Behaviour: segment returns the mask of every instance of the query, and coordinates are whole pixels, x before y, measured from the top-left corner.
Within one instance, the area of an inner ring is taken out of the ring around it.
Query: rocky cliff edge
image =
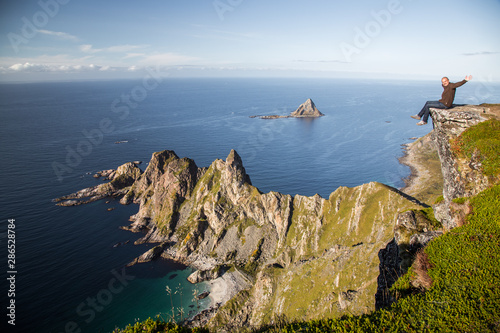
[[[453,199],[473,196],[486,189],[498,182],[498,177],[492,177],[484,173],[481,164],[481,158],[477,153],[473,153],[471,158],[467,158],[457,155],[452,146],[457,139],[465,130],[490,119],[500,119],[500,107],[497,105],[488,105],[466,105],[444,110],[442,109],[431,109],[431,117],[433,121],[432,141],[436,144],[439,156],[443,178],[443,201],[433,207],[437,218],[442,222],[445,230],[449,230],[461,224],[459,215],[453,213],[453,209],[450,209]]]

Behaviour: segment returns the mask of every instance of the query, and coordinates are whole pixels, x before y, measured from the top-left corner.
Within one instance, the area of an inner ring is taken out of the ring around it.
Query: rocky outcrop
[[[121,204],[139,203],[139,212],[130,218],[133,223],[124,229],[134,232],[146,232],[145,236],[135,243],[167,241],[172,234],[179,219],[178,210],[185,199],[190,196],[198,180],[206,169],[197,167],[193,160],[186,158],[181,159],[172,151],[166,151],[154,153],[148,166],[144,172],[131,187],[121,200]]]
[[[302,104],[293,112],[291,114],[292,117],[319,117],[324,116],[316,107],[314,103],[311,99],[309,99],[304,103]]]
[[[114,169],[101,171],[97,173],[95,178],[105,177],[109,182],[81,190],[72,194],[55,199],[53,200],[60,206],[72,206],[84,204],[99,200],[108,197],[118,197],[128,192],[130,186],[141,176],[142,172],[136,163],[129,162],[119,166],[115,171]]]
[[[190,275],[187,279],[192,283],[197,283],[209,280],[214,280],[220,277],[230,269],[230,266],[226,265],[219,265],[211,269],[205,270],[197,270]]]
[[[388,243],[386,247],[379,252],[379,258],[380,262],[379,267],[380,273],[378,277],[378,284],[377,291],[375,295],[375,306],[377,309],[390,306],[396,300],[395,295],[389,290],[397,279],[406,273],[412,264],[417,251],[423,248],[433,239],[443,234],[441,223],[425,214],[425,210],[417,210],[413,209],[397,214],[394,230],[394,239]]]
[[[165,248],[168,244],[168,242],[165,242],[161,244],[154,247],[135,259],[126,266],[132,266],[139,263],[144,263],[152,261],[158,258],[162,255]]]
[[[311,99],[307,99],[307,101],[302,104],[294,111],[289,115],[270,115],[260,116],[256,115],[254,116],[250,116],[250,118],[254,118],[258,117],[262,119],[268,119],[291,118],[314,118],[324,116],[324,114],[319,111]]]
[[[437,145],[443,177],[443,200],[439,205],[435,205],[434,209],[438,219],[443,223],[444,227],[448,230],[457,226],[457,221],[453,217],[449,209],[451,201],[456,198],[473,196],[487,188],[491,185],[489,179],[481,171],[478,164],[473,160],[467,160],[459,158],[454,154],[451,148],[451,142],[467,129],[490,118],[491,116],[489,107],[481,106],[469,106],[456,107],[451,109],[432,109],[430,114],[433,120],[434,128],[432,134],[433,140]]]

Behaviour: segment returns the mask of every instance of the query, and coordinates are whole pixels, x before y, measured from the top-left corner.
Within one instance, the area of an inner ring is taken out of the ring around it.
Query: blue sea
[[[2,258],[2,326],[13,332],[109,332],[115,328],[158,315],[167,320],[174,315],[179,319],[181,306],[185,317],[208,305],[208,298],[196,305],[192,294],[206,290],[205,284],[192,285],[185,280],[192,270],[179,264],[162,260],[125,269],[126,264],[153,246],[149,244],[137,246],[132,244],[140,236],[120,229],[138,209],[137,205],[122,206],[115,199],[76,207],[57,207],[52,199],[102,182],[91,177],[96,171],[113,168],[129,161],[144,161],[140,167],[145,168],[153,152],[170,149],[179,156],[192,158],[199,167],[209,166],[214,159],[225,159],[232,148],[239,153],[253,184],[263,192],[274,191],[289,194],[313,195],[317,193],[326,198],[339,186],[356,186],[373,180],[400,188],[411,171],[397,161],[403,154],[402,145],[430,132],[433,124],[419,127],[409,116],[418,112],[425,101],[439,99],[442,90],[440,82],[330,79],[154,79],[143,80],[0,84],[0,153],[2,165],[0,187],[0,234]],[[498,102],[500,98],[499,86],[471,81],[457,91],[456,103]],[[289,114],[310,97],[325,117],[314,119],[291,118],[270,120],[249,117],[255,115]],[[15,300],[15,327],[8,324],[9,305]],[[15,263],[8,258],[8,240],[15,239]]]

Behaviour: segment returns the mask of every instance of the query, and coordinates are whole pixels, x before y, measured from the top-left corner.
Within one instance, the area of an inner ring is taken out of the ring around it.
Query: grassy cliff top
[[[487,107],[488,109],[486,113],[489,118],[492,118],[500,120],[500,104],[492,104],[484,103],[479,106]]]

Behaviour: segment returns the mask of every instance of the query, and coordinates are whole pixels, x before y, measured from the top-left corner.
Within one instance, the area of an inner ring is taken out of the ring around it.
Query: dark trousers
[[[445,105],[438,101],[427,101],[423,108],[422,109],[418,114],[419,117],[421,117],[423,122],[427,122],[429,116],[430,110],[429,111],[430,108],[447,109],[447,108]]]

